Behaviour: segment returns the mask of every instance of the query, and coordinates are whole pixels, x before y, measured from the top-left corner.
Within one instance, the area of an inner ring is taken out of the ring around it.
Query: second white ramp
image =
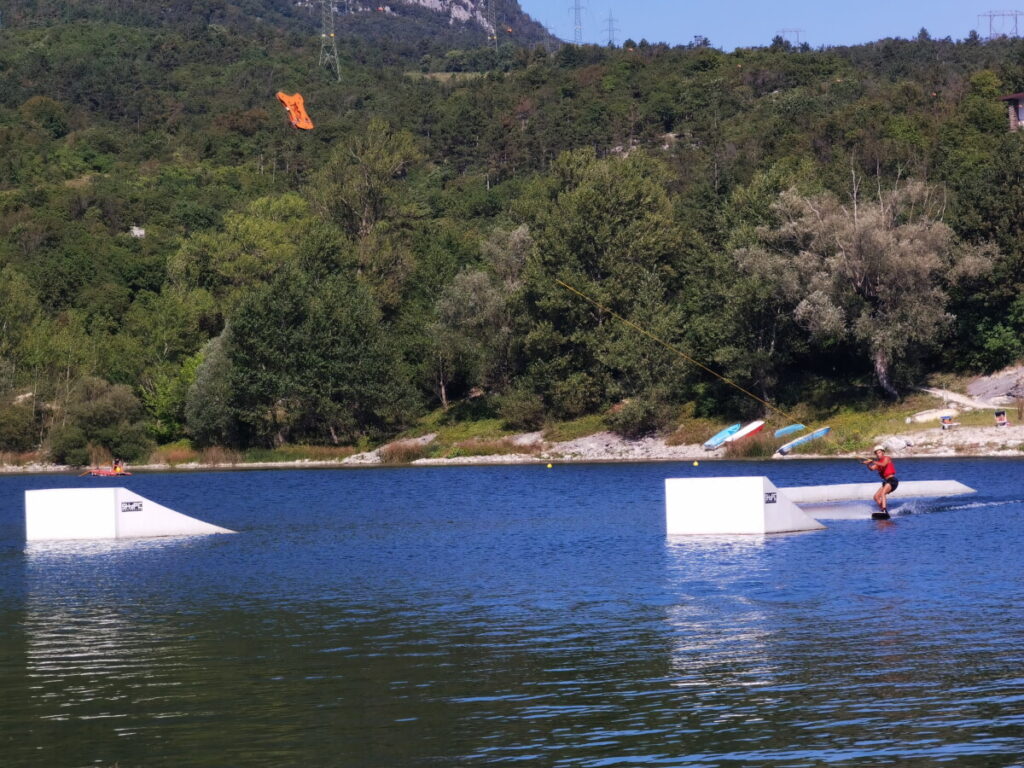
[[[670,478],[665,480],[666,498],[666,527],[668,535],[768,534],[824,529],[823,525],[806,514],[765,476],[748,477]]]

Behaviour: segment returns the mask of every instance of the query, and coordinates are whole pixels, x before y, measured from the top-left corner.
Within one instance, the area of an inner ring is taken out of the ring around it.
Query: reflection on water
[[[957,462],[955,477],[985,490],[969,504],[916,506],[887,526],[861,520],[838,520],[821,532],[771,537],[665,538],[661,483],[666,474],[694,471],[681,465],[334,472],[284,472],[138,476],[142,495],[243,532],[240,536],[45,544],[0,540],[0,738],[5,766],[143,765],[148,766],[420,766],[519,763],[556,766],[901,765],[1009,766],[1024,752],[1021,659],[1021,503],[1010,477],[1019,463]],[[770,464],[772,478],[784,484],[843,482],[843,463]],[[0,492],[0,531],[11,531],[22,510],[7,503]],[[751,475],[752,464],[718,463],[713,472]],[[905,472],[942,466],[904,461]]]

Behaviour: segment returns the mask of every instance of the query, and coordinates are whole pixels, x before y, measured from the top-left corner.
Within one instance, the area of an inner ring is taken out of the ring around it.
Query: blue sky
[[[627,38],[674,44],[688,44],[696,34],[708,37],[714,47],[729,51],[737,47],[767,45],[781,30],[800,30],[784,34],[787,39],[809,43],[812,47],[864,43],[888,37],[914,38],[923,26],[935,38],[963,39],[974,28],[985,38],[989,35],[990,18],[978,16],[1007,7],[994,0],[865,0],[843,3],[826,0],[784,0],[780,2],[765,0],[718,0],[714,2],[695,0],[582,0],[583,42],[604,44],[608,42],[609,12],[614,17],[616,43],[620,44]],[[557,36],[570,42],[574,39],[574,0],[520,0],[521,7],[536,20],[546,25]],[[994,32],[1013,33],[1014,17],[991,18]],[[1019,34],[1024,35],[1024,17],[1023,13],[1017,22]]]

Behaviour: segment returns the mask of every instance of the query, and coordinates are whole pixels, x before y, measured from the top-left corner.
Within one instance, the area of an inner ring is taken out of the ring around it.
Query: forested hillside
[[[1023,136],[1009,133],[1003,95],[1024,89],[1024,41],[887,40],[855,48],[795,49],[783,43],[727,54],[706,46],[676,47],[629,42],[623,47],[417,49],[382,37],[340,36],[341,82],[318,64],[320,37],[290,16],[196,15],[186,3],[173,24],[108,13],[47,17],[41,0],[2,17],[0,63],[0,452],[44,451],[54,461],[84,463],[98,446],[131,460],[145,458],[154,445],[187,439],[195,445],[353,444],[384,440],[431,410],[449,406],[460,417],[498,416],[515,429],[612,410],[608,422],[628,435],[665,427],[681,413],[751,415],[760,406],[611,316],[614,311],[767,400],[784,404],[895,397],[934,371],[992,370],[1024,355]],[[275,97],[276,91],[301,92],[316,129],[295,132]]]

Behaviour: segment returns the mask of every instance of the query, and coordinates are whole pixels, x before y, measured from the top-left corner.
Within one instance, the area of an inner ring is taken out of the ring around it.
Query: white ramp
[[[795,504],[823,504],[852,501],[870,501],[880,486],[880,482],[860,483],[779,488]],[[938,480],[934,481],[900,481],[898,488],[888,497],[895,500],[902,498],[934,498],[975,493],[975,490],[956,480]]]
[[[667,535],[769,534],[824,529],[823,525],[807,515],[765,476],[750,477],[676,478],[665,479]]]
[[[50,489],[25,492],[26,537],[28,541],[46,540],[111,539],[197,535],[235,532],[179,513],[123,488],[96,488],[92,489]]]

